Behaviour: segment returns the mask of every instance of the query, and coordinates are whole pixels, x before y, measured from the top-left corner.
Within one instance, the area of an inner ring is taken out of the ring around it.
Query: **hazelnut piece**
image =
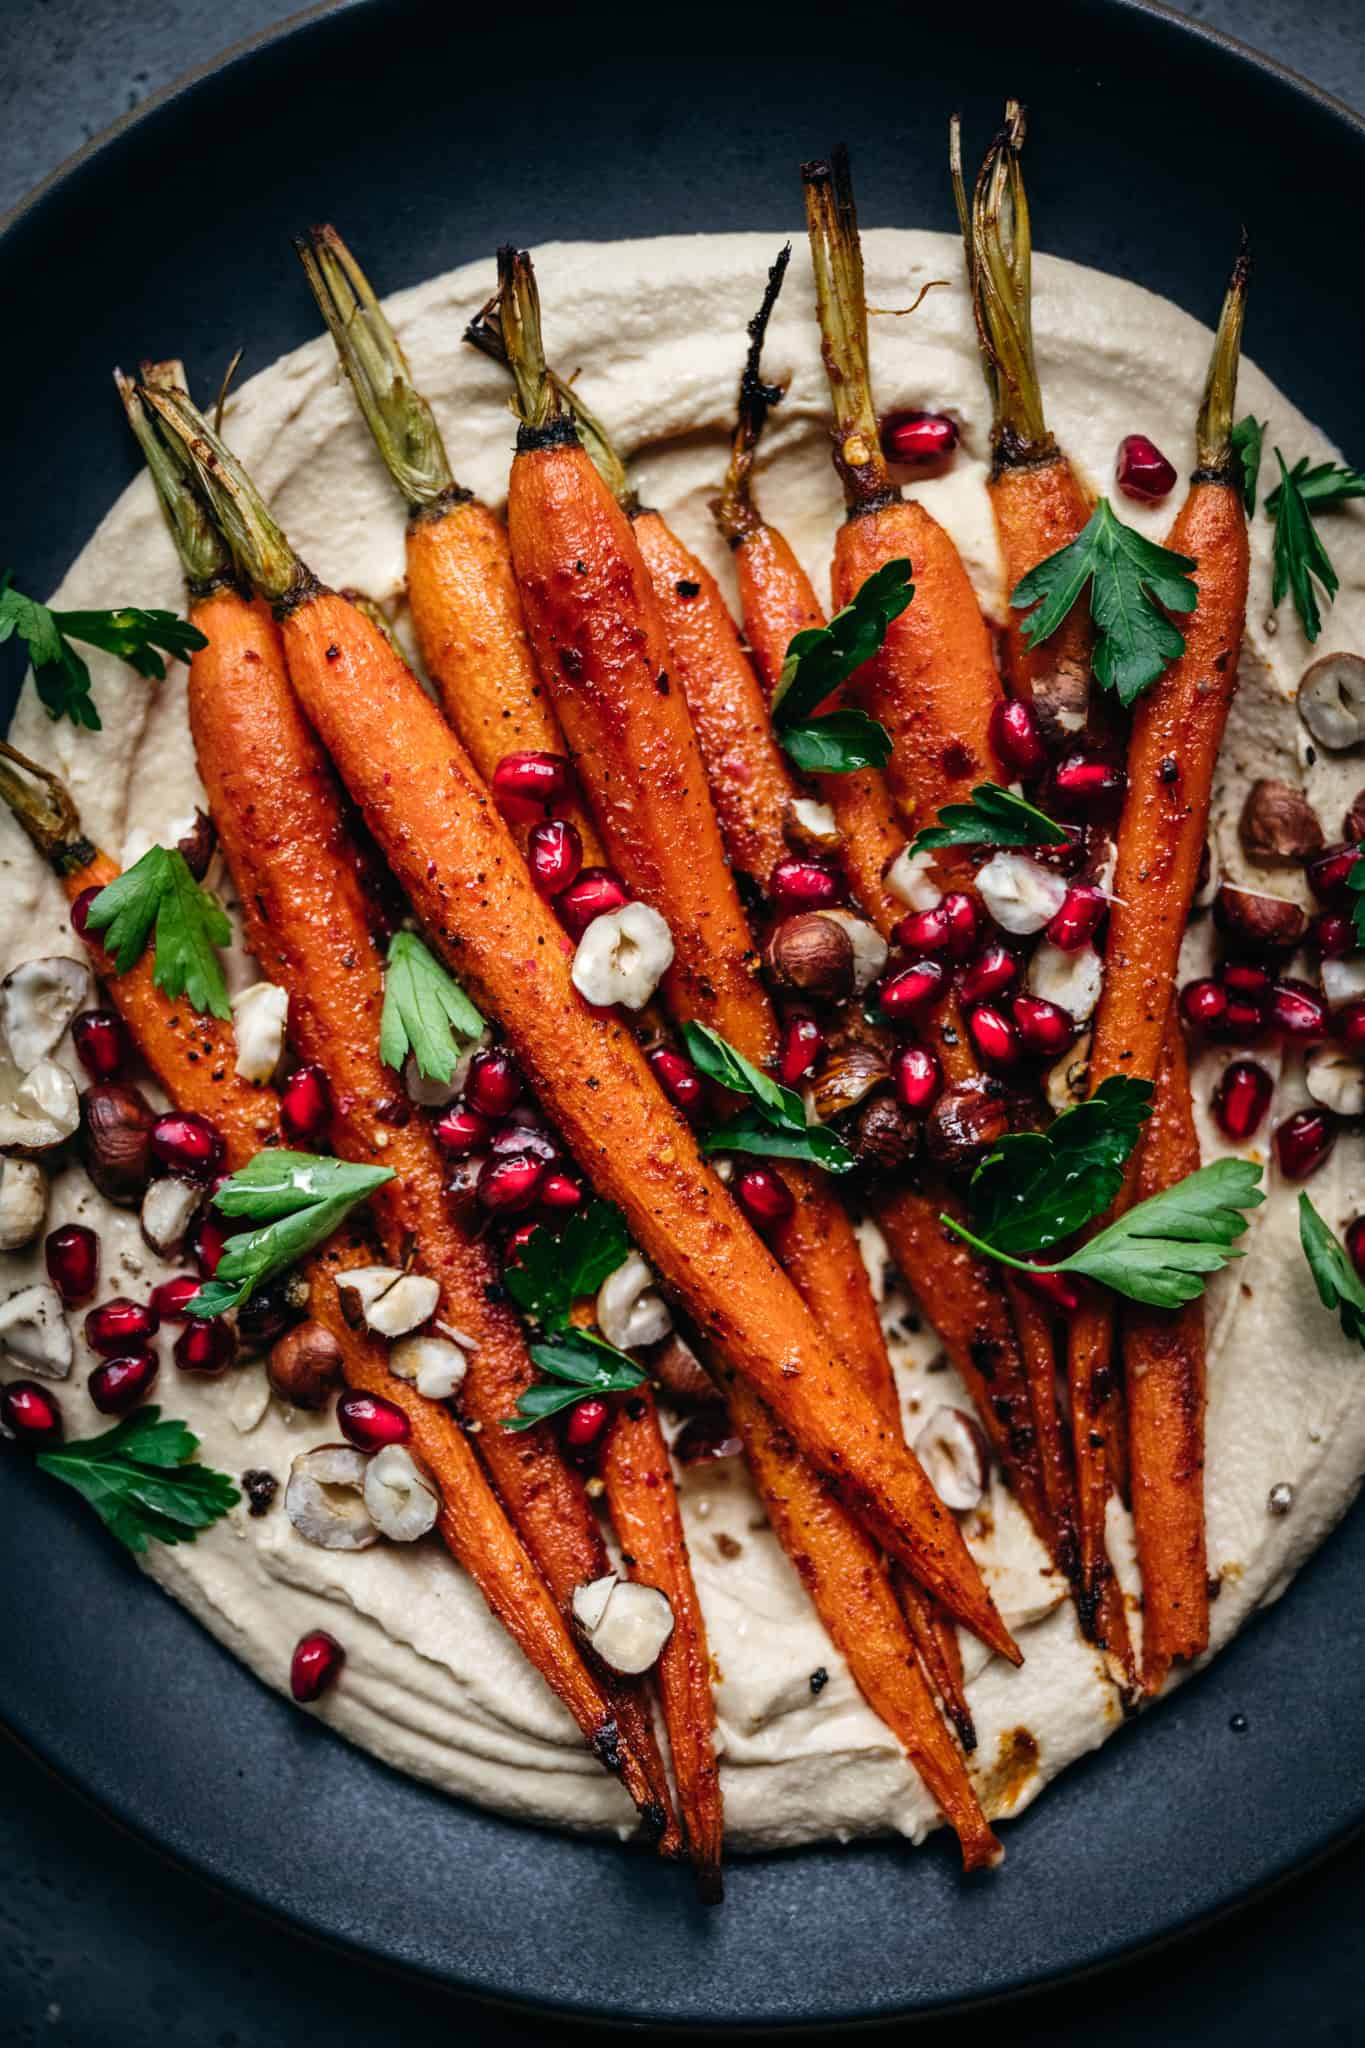
[[[1238,828],[1241,845],[1248,858],[1262,862],[1300,863],[1322,850],[1326,842],[1322,827],[1304,792],[1274,778],[1261,778],[1253,784],[1245,799]]]
[[[780,985],[823,1000],[840,1001],[851,995],[854,985],[854,949],[852,939],[837,921],[821,912],[805,912],[785,920],[774,930],[766,953],[771,974]]]

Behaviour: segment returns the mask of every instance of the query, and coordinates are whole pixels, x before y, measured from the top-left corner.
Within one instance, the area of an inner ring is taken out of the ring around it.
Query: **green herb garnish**
[[[162,1420],[158,1406],[141,1407],[105,1433],[37,1454],[37,1467],[75,1488],[94,1508],[110,1531],[133,1553],[144,1552],[149,1538],[169,1545],[194,1541],[199,1532],[221,1519],[242,1496],[228,1476],[193,1461],[200,1442],[182,1420]]]
[[[1298,473],[1289,471],[1278,448],[1274,450],[1282,481],[1271,495],[1275,501],[1274,516],[1272,601],[1277,607],[1288,590],[1308,641],[1315,642],[1321,630],[1321,619],[1315,583],[1320,584],[1330,603],[1339,588],[1339,579],[1317,529]]]
[[[635,1361],[595,1334],[571,1326],[570,1317],[574,1302],[596,1292],[627,1257],[631,1246],[624,1219],[616,1207],[596,1198],[575,1212],[557,1235],[544,1225],[537,1226],[504,1274],[504,1286],[523,1313],[540,1326],[543,1336],[529,1345],[530,1359],[557,1384],[531,1386],[519,1395],[514,1416],[502,1418],[501,1426],[512,1431],[526,1428],[590,1395],[624,1391],[640,1384],[647,1375]]]
[[[1306,1192],[1301,1192],[1299,1199],[1300,1238],[1302,1247],[1324,1308],[1338,1311],[1345,1335],[1365,1347],[1365,1289],[1344,1246],[1323,1221]]]
[[[231,925],[216,897],[196,882],[179,850],[155,846],[102,890],[89,907],[86,925],[93,931],[106,933],[105,944],[118,975],[127,974],[140,958],[155,927],[153,980],[172,1000],[186,994],[193,1010],[227,1020],[231,1014],[222,966],[215,949],[230,943]]]
[[[70,642],[75,640],[121,657],[147,678],[162,679],[166,670],[157,650],[182,658],[207,645],[204,635],[172,612],[127,607],[104,611],[53,611],[13,589],[8,571],[0,582],[0,644],[16,633],[27,644],[39,696],[53,721],[66,715],[77,728],[101,730],[101,721],[91,696],[91,678],[85,661]]]
[[[589,1332],[574,1329],[550,1341],[531,1343],[528,1354],[534,1364],[551,1377],[552,1384],[540,1384],[525,1389],[519,1396],[515,1415],[501,1419],[501,1427],[510,1431],[524,1429],[590,1396],[627,1391],[645,1382],[645,1368]]]
[[[1361,858],[1348,870],[1347,886],[1352,895],[1351,914],[1358,942],[1365,947],[1365,858]],[[1365,841],[1357,844],[1357,851],[1365,856]]]
[[[844,707],[819,718],[811,715],[882,647],[890,624],[912,600],[911,565],[905,558],[888,562],[866,579],[848,606],[836,614],[825,627],[805,629],[790,641],[773,701],[773,724],[780,743],[797,766],[807,771],[842,773],[866,766],[884,766],[891,756],[892,742],[885,728],[862,712]]]
[[[837,1173],[849,1171],[856,1163],[854,1155],[831,1130],[807,1123],[802,1096],[761,1071],[714,1031],[694,1020],[680,1028],[687,1052],[702,1073],[730,1091],[749,1098],[750,1106],[701,1140],[704,1153],[740,1152],[792,1158]]]
[[[1232,427],[1229,438],[1233,450],[1239,459],[1242,477],[1242,496],[1244,508],[1248,519],[1254,515],[1265,428],[1266,423],[1248,415]]]
[[[1309,467],[1308,457],[1300,457],[1288,474],[1306,505],[1325,505],[1365,496],[1365,473],[1328,461]],[[1281,486],[1276,486],[1268,495],[1265,502],[1266,510],[1273,515],[1277,512],[1281,496]]]
[[[974,1225],[997,1250],[1017,1255],[1048,1250],[1105,1211],[1119,1194],[1128,1160],[1151,1113],[1152,1083],[1124,1077],[1106,1079],[1091,1098],[1063,1112],[1046,1131],[1007,1136],[979,1164],[970,1183],[969,1201]]]
[[[1018,846],[1066,843],[1068,836],[1064,828],[1022,797],[1005,788],[984,783],[973,789],[969,803],[944,806],[939,812],[936,825],[918,832],[910,848],[910,853],[958,845]]]
[[[400,1071],[410,1050],[423,1077],[445,1084],[451,1080],[462,1048],[456,1042],[457,1038],[466,1044],[482,1036],[484,1019],[448,972],[414,932],[398,931],[389,946],[380,1029],[380,1055],[385,1065]]]
[[[230,1237],[212,1279],[205,1281],[188,1304],[188,1313],[209,1318],[241,1304],[264,1282],[293,1264],[329,1236],[356,1204],[395,1177],[391,1169],[359,1165],[330,1157],[280,1149],[264,1149],[219,1186],[211,1202],[225,1216],[247,1218],[261,1227]]]
[[[1150,541],[1118,519],[1107,500],[1100,499],[1084,529],[1075,540],[1037,565],[1017,586],[1009,601],[1017,609],[1031,613],[1023,624],[1028,647],[1036,647],[1058,629],[1088,586],[1090,614],[1096,629],[1092,669],[1101,686],[1114,689],[1127,707],[1184,652],[1184,636],[1165,614],[1193,612],[1199,595],[1190,575],[1197,563]]]

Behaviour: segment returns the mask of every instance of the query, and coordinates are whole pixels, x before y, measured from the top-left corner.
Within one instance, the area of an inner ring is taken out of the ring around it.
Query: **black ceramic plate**
[[[1365,176],[1365,131],[1341,108],[1242,52],[1147,8],[1085,0],[903,11],[842,0],[806,21],[798,9],[551,15],[374,0],[305,20],[172,94],[59,175],[0,234],[0,467],[8,510],[3,549],[30,588],[50,588],[134,470],[109,380],[114,361],[183,350],[201,387],[242,339],[256,368],[317,331],[286,237],[303,223],[336,216],[390,289],[491,251],[496,242],[759,227],[800,232],[798,161],[848,137],[867,223],[952,224],[943,152],[947,112],[960,105],[979,143],[1011,92],[1032,108],[1031,192],[1047,248],[1139,280],[1207,319],[1240,221],[1250,224],[1259,262],[1247,343],[1265,370],[1343,445],[1365,446],[1351,303],[1345,281]],[[1008,1869],[964,1886],[948,1848],[855,1847],[735,1862],[723,1911],[699,1912],[681,1876],[618,1850],[506,1824],[398,1778],[279,1701],[136,1573],[71,1501],[6,1458],[0,1496],[0,1716],[74,1782],[186,1863],[321,1935],[475,1991],[582,2014],[691,2023],[792,2023],[915,2012],[1005,1992],[1114,1958],[1229,1906],[1335,1840],[1365,1814],[1365,1705],[1360,1684],[1365,1515],[1334,1536],[1284,1600],[1197,1682],[1057,1785],[1008,1835]]]

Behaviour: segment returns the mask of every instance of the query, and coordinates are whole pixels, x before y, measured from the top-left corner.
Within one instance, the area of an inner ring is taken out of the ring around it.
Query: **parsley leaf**
[[[548,1330],[566,1329],[574,1302],[598,1291],[604,1280],[624,1262],[631,1247],[623,1215],[614,1205],[595,1198],[573,1213],[557,1235],[542,1223],[530,1234],[514,1262],[504,1269],[504,1285],[522,1312]]]
[[[1324,1308],[1338,1311],[1344,1334],[1365,1347],[1365,1289],[1345,1248],[1319,1215],[1306,1192],[1301,1192],[1299,1199],[1300,1237],[1302,1247]]]
[[[1365,859],[1355,863],[1348,872],[1347,885],[1354,899],[1351,905],[1351,914],[1359,943],[1365,947]],[[1365,852],[1365,843],[1359,843],[1358,850]]]
[[[161,1419],[158,1406],[141,1407],[109,1431],[38,1454],[35,1461],[41,1469],[75,1488],[95,1509],[112,1533],[134,1553],[144,1552],[149,1538],[168,1544],[194,1541],[199,1531],[212,1525],[241,1498],[228,1476],[193,1462],[200,1443],[183,1421]]]
[[[840,709],[818,719],[811,716],[857,670],[880,650],[890,624],[914,598],[910,561],[899,558],[885,564],[866,579],[848,606],[833,616],[826,627],[805,629],[790,641],[773,700],[773,720],[778,739],[798,767],[811,771],[840,773],[867,766],[883,766],[890,757],[892,744],[886,729],[863,713]]]
[[[230,943],[231,925],[217,898],[197,884],[179,850],[155,846],[101,891],[89,908],[88,928],[107,933],[106,945],[119,975],[128,973],[141,956],[154,925],[154,981],[172,1000],[185,993],[195,1012],[208,1011],[226,1021],[231,1014],[222,967],[215,950]]]
[[[35,686],[51,718],[69,717],[75,726],[99,731],[101,721],[90,694],[91,680],[87,664],[71,643],[72,639],[120,656],[144,676],[161,680],[166,670],[157,650],[183,658],[208,644],[203,634],[172,612],[128,607],[105,611],[53,611],[13,589],[8,573],[0,581],[0,644],[16,633],[25,641],[33,665]]]
[[[523,1430],[589,1396],[628,1391],[642,1384],[647,1376],[644,1367],[590,1333],[574,1328],[552,1342],[535,1342],[528,1349],[532,1361],[552,1382],[525,1388],[519,1397],[515,1415],[500,1420],[504,1430]]]
[[[694,1020],[683,1024],[681,1033],[687,1052],[702,1073],[726,1089],[749,1098],[753,1106],[705,1137],[701,1147],[706,1153],[740,1151],[793,1158],[839,1173],[851,1170],[856,1159],[834,1132],[807,1123],[802,1096],[764,1073],[709,1027]]]
[[[1012,1135],[1000,1140],[975,1170],[968,1194],[974,1223],[996,1249],[1017,1254],[1048,1250],[1105,1211],[1119,1194],[1127,1162],[1150,1115],[1151,1083],[1125,1077],[1111,1077],[1087,1100],[1063,1112],[1045,1132]]]
[[[448,972],[414,932],[398,931],[390,942],[380,1029],[380,1054],[384,1064],[398,1071],[410,1050],[423,1077],[449,1083],[459,1056],[456,1038],[469,1042],[483,1034],[484,1019]]]
[[[1247,1160],[1226,1158],[1194,1171],[1174,1186],[1134,1206],[1066,1258],[1046,1264],[1013,1257],[944,1214],[939,1219],[982,1254],[1018,1269],[1081,1274],[1134,1300],[1163,1308],[1175,1308],[1201,1295],[1207,1276],[1242,1254],[1233,1241],[1247,1228],[1243,1211],[1261,1204],[1261,1167]]]
[[[917,833],[909,852],[959,845],[1014,846],[1067,843],[1067,831],[1022,797],[997,785],[983,784],[973,789],[969,803],[945,806],[938,814],[938,823]]]
[[[1301,457],[1288,472],[1305,503],[1325,505],[1365,496],[1365,474],[1352,468],[1325,461],[1310,468],[1307,457]],[[1273,515],[1277,512],[1281,496],[1281,487],[1277,486],[1266,498],[1266,510]]]
[[[1254,515],[1259,474],[1262,457],[1265,422],[1258,421],[1250,414],[1233,426],[1229,436],[1231,445],[1241,463],[1243,505],[1248,518]]]
[[[1315,642],[1321,630],[1321,619],[1314,579],[1322,586],[1330,603],[1339,588],[1339,579],[1320,537],[1297,473],[1288,471],[1279,448],[1274,450],[1282,481],[1275,492],[1272,601],[1277,607],[1288,590],[1308,641]]]
[[[357,1203],[395,1177],[391,1169],[360,1165],[329,1157],[280,1149],[264,1149],[218,1187],[211,1199],[224,1216],[247,1217],[261,1227],[230,1237],[212,1279],[205,1281],[188,1304],[188,1312],[202,1318],[220,1314],[245,1302],[259,1285],[294,1263],[330,1235]]]
[[[1088,523],[1075,540],[1037,565],[1016,587],[1009,602],[1017,609],[1031,613],[1023,625],[1028,646],[1033,649],[1057,630],[1088,586],[1090,611],[1096,630],[1092,669],[1100,685],[1113,689],[1127,707],[1184,652],[1184,636],[1165,614],[1193,612],[1199,595],[1190,575],[1197,565],[1194,560],[1161,547],[1119,520],[1106,499],[1099,499]]]

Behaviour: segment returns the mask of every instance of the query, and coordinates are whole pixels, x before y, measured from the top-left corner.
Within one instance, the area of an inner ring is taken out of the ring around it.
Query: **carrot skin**
[[[665,1592],[673,1610],[673,1630],[659,1658],[656,1675],[670,1741],[679,1806],[701,1897],[708,1903],[720,1902],[723,1807],[716,1745],[712,1669],[703,1615],[693,1576],[669,1456],[652,1393],[646,1385],[616,1407],[602,1452],[601,1469],[608,1505],[629,1578]]]
[[[1001,469],[991,476],[988,486],[994,525],[1002,559],[1006,598],[1037,564],[1073,541],[1085,525],[1094,506],[1067,459],[1057,450],[1048,459]],[[1059,672],[1089,679],[1092,635],[1087,608],[1078,604],[1049,639],[1032,648],[1027,645],[1023,616],[1011,606],[1007,609],[1005,667],[1014,695],[1031,701],[1038,682]]]
[[[326,592],[306,596],[282,621],[287,661],[303,707],[439,949],[482,1007],[502,1021],[523,1068],[588,1177],[622,1208],[634,1238],[716,1348],[774,1404],[798,1439],[891,1548],[983,1639],[1013,1659],[1019,1656],[957,1531],[915,1462],[894,1442],[830,1356],[800,1299],[703,1162],[684,1120],[667,1106],[626,1026],[583,1005],[569,978],[569,942],[535,893],[513,844],[460,745],[400,659],[346,601]]]

